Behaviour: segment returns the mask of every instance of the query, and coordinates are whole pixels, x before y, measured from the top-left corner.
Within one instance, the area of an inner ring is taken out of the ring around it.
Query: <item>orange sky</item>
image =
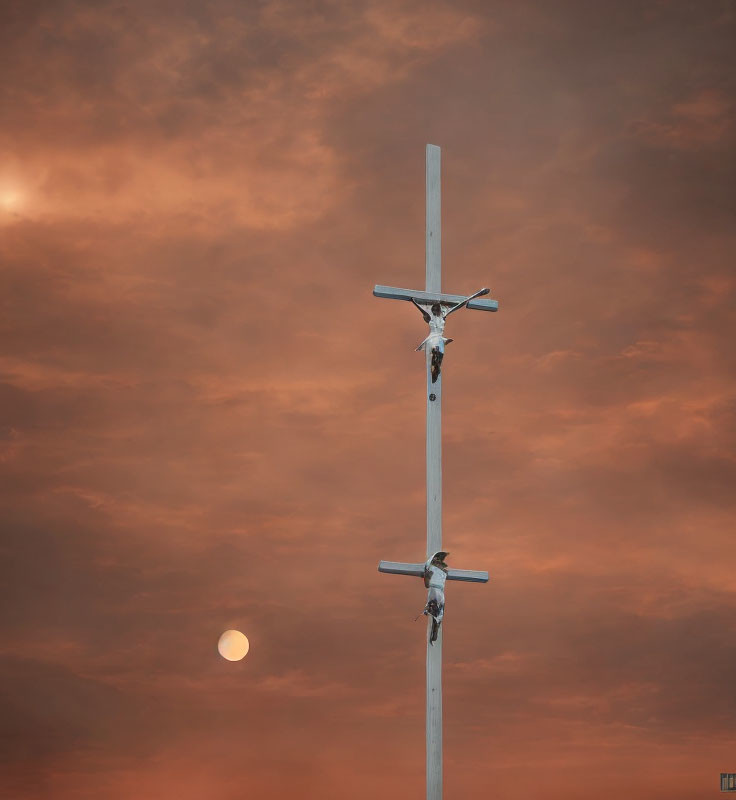
[[[372,298],[374,283],[422,288],[424,280],[424,145],[431,141],[443,151],[443,287],[459,294],[490,285],[500,313],[460,312],[449,319],[444,394],[444,538],[454,566],[490,570],[488,586],[450,584],[445,622],[445,788],[447,798],[695,800],[716,795],[719,771],[736,771],[736,586],[734,534],[736,460],[733,2],[499,2],[158,0],[126,3],[28,0],[3,4],[0,21],[0,290],[0,487],[3,527],[0,567],[0,796],[21,800],[225,800],[270,798],[419,800],[424,797],[424,634],[422,586],[376,572],[378,559],[420,560],[424,549],[424,369],[416,348],[426,328],[410,305]],[[231,664],[217,656],[217,638],[227,628],[241,628],[252,642],[245,661]]]

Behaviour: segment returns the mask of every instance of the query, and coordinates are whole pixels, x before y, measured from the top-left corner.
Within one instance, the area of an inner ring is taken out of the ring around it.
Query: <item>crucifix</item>
[[[378,297],[408,301],[418,308],[429,327],[429,334],[416,350],[424,350],[427,380],[426,451],[427,490],[427,536],[426,559],[423,563],[379,562],[379,572],[421,577],[428,592],[423,614],[428,615],[426,673],[426,800],[442,800],[442,627],[445,599],[444,590],[446,580],[486,583],[489,577],[487,572],[449,568],[445,560],[448,555],[442,548],[441,402],[442,398],[442,365],[446,345],[453,340],[444,336],[445,320],[452,313],[463,308],[491,311],[497,311],[498,301],[477,299],[489,293],[487,287],[469,296],[441,293],[441,235],[440,150],[438,146],[427,144],[426,150],[426,284],[424,292],[376,285],[373,294]]]

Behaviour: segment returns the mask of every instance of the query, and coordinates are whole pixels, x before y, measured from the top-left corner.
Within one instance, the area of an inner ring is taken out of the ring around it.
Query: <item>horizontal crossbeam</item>
[[[423,577],[425,573],[425,563],[410,563],[383,561],[379,562],[378,570],[383,573],[407,575],[417,577]],[[447,572],[447,579],[459,581],[484,583],[489,581],[489,574],[485,571],[465,570],[450,568]]]
[[[460,569],[448,568],[447,579],[459,581],[485,583],[489,581],[489,575],[487,571],[464,570]]]
[[[376,285],[373,291],[374,296],[381,298],[394,299],[409,301],[413,299],[420,303],[429,303],[438,302],[442,305],[452,306],[463,301],[467,296],[414,290]],[[498,311],[498,301],[494,300],[472,299],[467,304],[467,308],[476,310],[493,311]]]
[[[425,572],[425,563],[413,563],[391,562],[383,560],[379,562],[378,570],[383,573],[409,575],[419,577],[423,577]]]

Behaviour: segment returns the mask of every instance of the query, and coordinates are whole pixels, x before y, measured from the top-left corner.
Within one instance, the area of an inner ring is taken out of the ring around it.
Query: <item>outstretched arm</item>
[[[484,288],[482,289],[453,306],[447,311],[442,316],[446,318],[450,314],[459,309],[465,306],[468,302],[476,297],[483,295],[489,294],[490,290],[489,288]]]
[[[429,323],[431,321],[431,317],[427,311],[423,307],[419,305],[412,296],[411,301],[415,306],[419,310],[423,317],[425,322]]]

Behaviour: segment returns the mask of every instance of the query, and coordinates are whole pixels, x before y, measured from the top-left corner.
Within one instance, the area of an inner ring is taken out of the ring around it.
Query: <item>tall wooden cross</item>
[[[441,625],[444,609],[444,588],[446,580],[488,582],[488,572],[453,569],[447,566],[445,559],[448,554],[442,550],[441,404],[442,398],[442,364],[445,344],[453,341],[443,336],[446,316],[462,307],[496,312],[498,301],[475,299],[489,292],[486,288],[468,297],[441,293],[441,218],[440,147],[428,144],[426,148],[426,284],[424,292],[376,285],[373,294],[378,297],[409,301],[419,308],[425,321],[429,323],[429,334],[417,350],[424,348],[427,380],[426,468],[427,472],[427,536],[426,561],[422,563],[379,562],[379,571],[423,578],[429,595],[424,612],[428,617],[426,675],[426,800],[442,800],[442,632]]]

